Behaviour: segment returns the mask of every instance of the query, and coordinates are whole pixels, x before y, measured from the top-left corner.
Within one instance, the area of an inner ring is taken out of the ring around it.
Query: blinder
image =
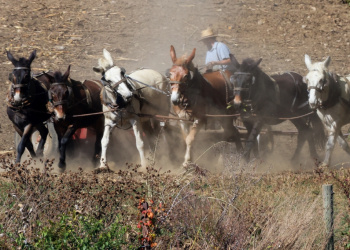
[[[13,73],[9,73],[9,75],[8,80],[13,83],[14,79],[14,74]]]

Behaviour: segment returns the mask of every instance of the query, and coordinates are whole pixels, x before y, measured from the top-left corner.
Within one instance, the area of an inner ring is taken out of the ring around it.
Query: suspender
[[[218,54],[217,47],[218,46],[220,42],[217,42],[217,44],[215,48],[218,61],[221,61]],[[220,66],[221,70],[223,70],[223,68],[224,70],[223,65],[218,65],[216,66]]]

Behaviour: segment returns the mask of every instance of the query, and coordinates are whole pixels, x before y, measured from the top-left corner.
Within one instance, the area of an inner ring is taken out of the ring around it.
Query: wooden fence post
[[[326,185],[322,185],[323,205],[324,211],[324,215],[326,230],[328,241],[325,250],[334,250],[334,243],[333,222],[333,186],[329,184],[324,184]]]

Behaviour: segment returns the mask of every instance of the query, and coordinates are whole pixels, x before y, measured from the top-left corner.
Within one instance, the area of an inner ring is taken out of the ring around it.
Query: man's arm
[[[215,61],[208,63],[211,64],[212,66],[217,65],[226,65],[231,64],[231,59],[229,58],[225,59],[227,58],[224,59],[220,61]]]

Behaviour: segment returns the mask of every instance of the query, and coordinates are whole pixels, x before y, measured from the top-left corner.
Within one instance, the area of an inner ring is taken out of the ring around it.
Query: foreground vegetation
[[[224,168],[221,174],[213,174],[195,165],[184,169],[183,173],[176,175],[149,167],[146,173],[138,173],[138,166],[127,165],[125,171],[99,173],[79,171],[57,175],[53,173],[52,161],[28,161],[16,166],[10,156],[5,156],[0,159],[0,165],[5,171],[0,181],[0,243],[1,249],[139,249],[143,238],[139,207],[141,199],[146,199],[152,208],[152,223],[148,223],[151,230],[148,240],[152,241],[153,249],[322,249],[326,241],[324,230],[321,190],[321,184],[330,183],[335,184],[335,235],[336,249],[350,249],[350,230],[349,210],[350,170],[325,171],[316,167],[314,173],[256,174],[257,163],[241,164],[239,156],[226,154],[224,158]]]

